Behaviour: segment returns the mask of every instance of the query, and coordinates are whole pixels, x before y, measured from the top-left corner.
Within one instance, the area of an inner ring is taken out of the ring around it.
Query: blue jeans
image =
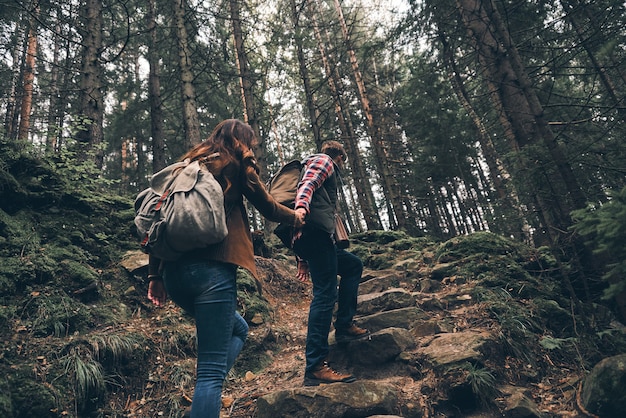
[[[191,413],[191,418],[219,418],[223,383],[238,354],[241,350],[247,337],[248,327],[246,322],[236,310],[236,266],[222,262],[190,260],[167,262],[164,272],[164,281],[168,294],[173,301],[195,318],[198,356],[197,361],[197,374]]]
[[[329,352],[328,337],[332,321],[335,302],[337,302],[337,313],[334,325],[336,330],[350,327],[356,312],[358,287],[360,282],[363,268],[362,262],[357,256],[342,249],[336,247],[329,234],[319,230],[307,230],[294,245],[294,252],[308,262],[313,288],[313,299],[309,308],[308,327],[305,355],[306,359],[306,371],[311,371],[327,358]],[[341,277],[338,285],[337,274]]]

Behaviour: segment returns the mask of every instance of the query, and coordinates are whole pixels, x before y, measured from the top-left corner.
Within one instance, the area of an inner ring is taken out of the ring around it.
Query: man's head
[[[342,144],[337,141],[332,140],[328,140],[323,143],[321,148],[321,152],[328,155],[339,165],[347,160],[347,155],[344,148]]]

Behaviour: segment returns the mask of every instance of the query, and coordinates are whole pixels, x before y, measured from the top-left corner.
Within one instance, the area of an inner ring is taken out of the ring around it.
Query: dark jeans
[[[192,405],[191,418],[219,418],[221,406],[221,396],[224,379],[242,348],[247,337],[248,326],[244,319],[236,311],[236,266],[220,262],[183,260],[175,262],[167,262],[164,273],[164,280],[166,288],[172,300],[195,318],[196,326],[198,359],[197,360],[197,376]]]
[[[335,302],[338,306],[334,329],[341,329],[350,327],[356,312],[358,287],[360,282],[363,268],[362,261],[355,255],[335,246],[329,234],[319,230],[307,230],[294,245],[294,250],[296,254],[308,262],[313,288],[313,299],[310,306],[308,322],[308,330],[306,344],[306,371],[310,371],[327,358],[329,352],[328,337],[332,321]],[[341,277],[338,285],[337,274]]]

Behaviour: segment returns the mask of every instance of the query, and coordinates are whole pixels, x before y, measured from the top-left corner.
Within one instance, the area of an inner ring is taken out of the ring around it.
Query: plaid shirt
[[[334,173],[334,163],[330,156],[323,154],[314,154],[305,161],[306,170],[302,179],[299,184],[295,200],[295,208],[304,208],[310,214],[310,205],[312,197],[315,191],[320,188],[326,179]]]

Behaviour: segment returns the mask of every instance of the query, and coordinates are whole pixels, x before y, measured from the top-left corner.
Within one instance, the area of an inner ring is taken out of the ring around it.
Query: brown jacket
[[[289,208],[275,201],[268,193],[258,174],[256,163],[252,150],[244,154],[242,161],[235,161],[225,166],[218,174],[209,168],[226,191],[224,196],[227,215],[228,236],[221,242],[200,250],[196,250],[184,257],[221,261],[237,265],[248,270],[257,277],[251,233],[246,209],[244,205],[243,196],[266,218],[272,221],[293,225],[295,220],[295,212]],[[249,167],[253,167],[253,170],[245,170]],[[231,186],[226,188],[229,181]]]

